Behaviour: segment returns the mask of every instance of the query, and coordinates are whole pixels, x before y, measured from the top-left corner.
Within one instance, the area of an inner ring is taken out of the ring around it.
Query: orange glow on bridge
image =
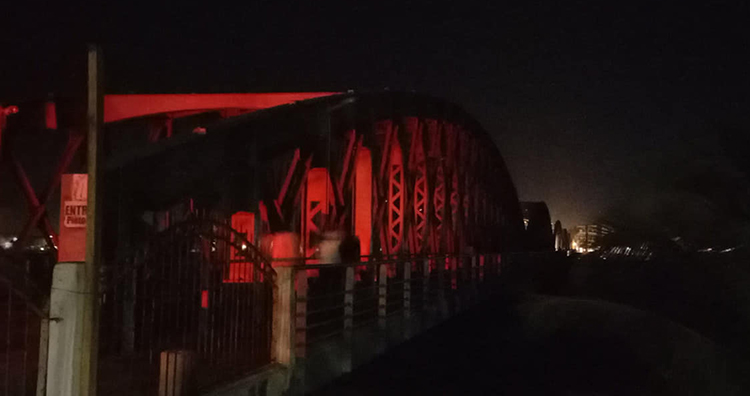
[[[360,254],[368,257],[371,253],[372,212],[372,168],[371,153],[369,149],[360,146],[356,156],[355,181],[353,199],[354,197],[354,223],[355,235],[360,239]]]

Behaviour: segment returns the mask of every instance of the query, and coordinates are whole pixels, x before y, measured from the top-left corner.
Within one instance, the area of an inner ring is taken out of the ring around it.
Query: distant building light
[[[2,248],[4,249],[8,249],[12,248],[13,244],[11,241],[5,241],[4,243],[3,241]]]
[[[14,236],[11,240],[12,242],[16,242],[18,239],[18,238]]]

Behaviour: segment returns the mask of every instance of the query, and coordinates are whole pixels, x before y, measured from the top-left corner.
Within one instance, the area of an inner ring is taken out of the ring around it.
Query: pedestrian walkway
[[[380,395],[405,394],[476,395],[485,394],[508,395],[582,395],[707,394],[743,394],[740,388],[729,385],[737,379],[726,373],[720,374],[715,367],[729,364],[703,338],[682,327],[650,313],[625,306],[601,301],[558,297],[534,296],[513,302],[508,296],[500,296],[483,303],[448,321],[318,391],[315,395]]]

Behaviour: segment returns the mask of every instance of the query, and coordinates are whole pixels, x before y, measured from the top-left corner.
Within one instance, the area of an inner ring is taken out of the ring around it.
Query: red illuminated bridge
[[[265,235],[282,230],[299,232],[305,257],[313,254],[316,235],[326,229],[341,228],[356,235],[361,242],[361,254],[365,256],[483,251],[494,251],[519,244],[522,221],[516,192],[498,149],[484,129],[458,106],[424,95],[385,92],[369,94],[334,94],[228,117],[167,106],[153,106],[164,115],[135,107],[149,117],[121,120],[106,125],[113,151],[107,164],[110,195],[128,197],[128,204],[119,206],[133,215],[148,209],[157,213],[181,210],[185,205],[230,213],[243,213],[252,233],[251,242],[257,245]],[[118,143],[122,140],[132,141],[138,136],[153,143],[129,149],[133,143]],[[222,106],[240,106],[228,99],[239,95],[215,95]],[[257,95],[259,106],[271,106],[276,103]],[[179,99],[178,106],[197,107],[191,101]],[[116,120],[129,113],[122,109],[110,119]],[[171,213],[171,220],[181,213]],[[137,103],[123,100],[123,104]]]
[[[432,96],[387,91],[371,93],[322,93],[111,95],[104,96],[105,198],[98,375],[101,394],[179,394],[171,387],[181,383],[205,394],[262,386],[277,394],[279,389],[310,390],[458,312],[495,291],[508,253],[525,250],[524,225],[516,192],[498,148],[481,125],[458,106]],[[85,220],[78,208],[86,199],[79,176],[61,176],[65,173],[82,173],[84,136],[77,110],[63,102],[21,104],[3,113],[2,163],[9,168],[29,208],[27,224],[19,230],[15,253],[4,258],[20,266],[21,248],[34,234],[46,237],[46,251],[56,261],[54,282],[67,282],[70,262],[79,261]],[[0,366],[0,384],[12,389],[59,388],[66,373],[66,337],[75,331],[53,292],[51,312],[42,299],[10,299],[12,295],[28,296],[28,280],[0,273],[9,286],[7,305],[24,314],[25,337],[35,339],[16,354],[10,350],[0,353],[8,361],[21,358],[26,364]],[[44,189],[35,189],[21,158],[26,138],[46,133],[63,143]],[[46,334],[49,325],[49,350],[28,348]],[[62,205],[59,228],[48,207]],[[37,279],[43,295],[50,287]],[[52,285],[56,291],[74,286]]]

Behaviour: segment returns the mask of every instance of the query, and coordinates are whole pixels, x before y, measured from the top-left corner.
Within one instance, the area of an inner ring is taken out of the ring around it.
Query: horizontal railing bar
[[[307,309],[306,313],[308,317],[319,313],[332,311],[338,309],[344,308],[346,305],[344,304],[343,304],[331,307],[326,307],[314,310]]]
[[[343,291],[336,291],[338,292],[333,292],[319,295],[308,293],[307,298],[306,296],[306,301],[310,302],[311,301],[315,301],[326,298],[337,297],[342,297],[347,293]]]
[[[366,313],[377,311],[379,307],[371,307],[373,308],[364,309],[357,312],[356,310],[353,315],[354,316],[358,316],[362,315]]]
[[[308,344],[313,344],[317,342],[319,342],[337,335],[343,335],[343,330],[337,330],[332,332],[328,333],[312,338],[308,340]]]
[[[342,316],[337,316],[337,317],[324,321],[311,324],[309,323],[307,324],[306,329],[309,330],[321,327],[336,322],[343,321],[344,317]]]
[[[315,263],[305,264],[306,261],[314,261],[314,258],[303,259],[295,258],[280,258],[272,260],[274,262],[296,262],[292,267],[296,270],[309,269],[320,269],[336,267],[342,268],[349,267],[395,264],[402,264],[408,262],[415,262],[420,260],[429,259],[454,258],[470,258],[475,255],[463,254],[461,255],[447,255],[425,256],[398,256],[391,258],[384,258],[380,257],[370,261],[362,261],[342,263],[331,263],[325,264]]]

